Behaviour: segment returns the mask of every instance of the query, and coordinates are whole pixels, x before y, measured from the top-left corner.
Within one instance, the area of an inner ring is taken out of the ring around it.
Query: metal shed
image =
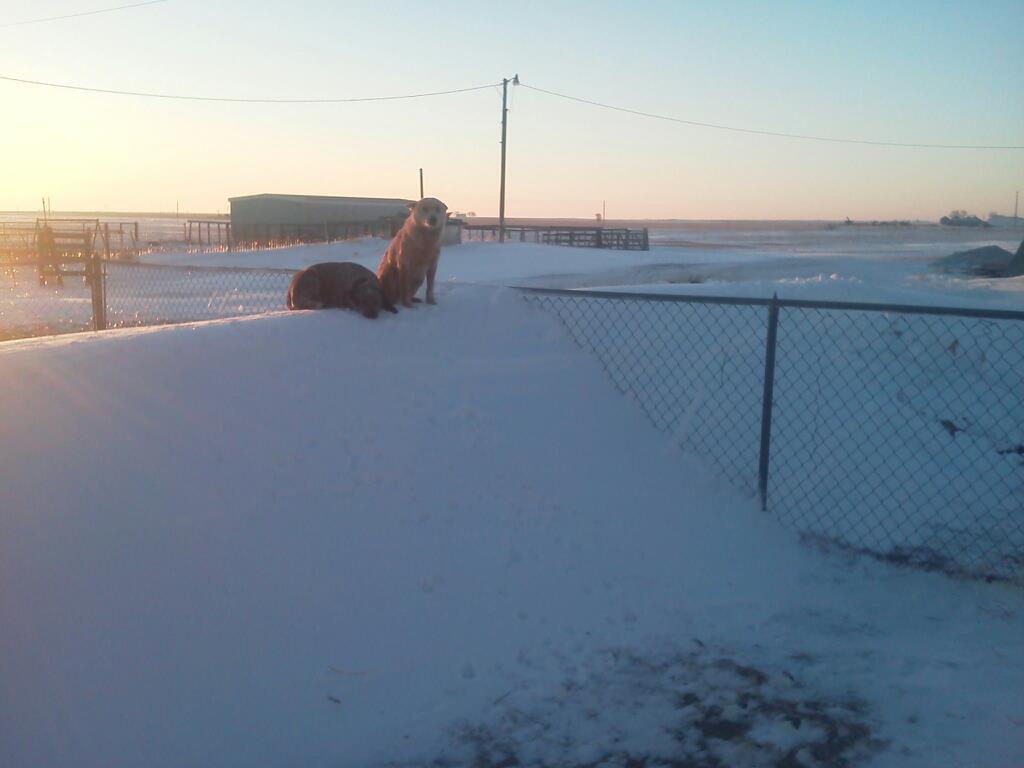
[[[277,194],[259,194],[230,198],[232,236],[236,243],[259,243],[297,241],[321,241],[368,235],[391,237],[401,225],[408,213],[407,204],[412,201],[400,199]]]

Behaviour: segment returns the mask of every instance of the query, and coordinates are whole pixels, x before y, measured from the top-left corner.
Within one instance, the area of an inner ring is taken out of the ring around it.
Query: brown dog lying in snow
[[[333,307],[357,310],[369,318],[376,318],[381,309],[397,312],[392,303],[384,300],[380,284],[372,271],[358,264],[350,262],[329,262],[312,265],[296,273],[288,289],[287,304],[289,309],[314,309]]]
[[[447,205],[434,198],[424,198],[418,202],[409,204],[410,213],[402,228],[392,240],[377,269],[377,276],[383,290],[385,302],[411,307],[416,293],[426,279],[426,303],[435,304],[434,281],[439,258],[442,235],[447,218]]]

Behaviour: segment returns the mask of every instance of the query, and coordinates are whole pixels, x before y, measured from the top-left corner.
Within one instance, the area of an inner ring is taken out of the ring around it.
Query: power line
[[[20,21],[0,23],[0,28],[34,24],[88,16],[135,8],[166,2],[168,0],[144,0],[146,1],[136,3],[82,12],[42,18]]]
[[[612,105],[545,89],[521,83],[522,87],[560,98],[593,106],[639,116],[698,127],[741,133],[802,140],[837,143],[910,148],[988,150],[1023,150],[1024,146],[967,145],[947,144],[910,143],[827,137],[770,131],[715,124],[663,115]]]
[[[0,81],[91,93],[161,99],[211,102],[285,104],[351,103],[402,100],[457,94],[495,88],[502,83],[493,83],[456,89],[408,94],[384,96],[329,98],[255,98],[188,95],[130,91],[57,83],[0,75]],[[1023,150],[1024,146],[1012,145],[972,145],[896,142],[819,136],[745,128],[711,123],[652,113],[609,104],[553,91],[524,83],[520,83],[521,87],[559,98],[605,109],[643,117],[698,127],[747,134],[821,142],[909,148],[984,150]],[[149,4],[167,0],[150,0]]]
[[[494,83],[457,89],[409,94],[384,96],[338,98],[250,98],[188,95],[125,91],[39,81],[0,75],[0,80],[17,83],[85,92],[149,98],[213,102],[284,104],[345,103],[380,101],[404,100],[462,93],[492,88],[499,84]]]

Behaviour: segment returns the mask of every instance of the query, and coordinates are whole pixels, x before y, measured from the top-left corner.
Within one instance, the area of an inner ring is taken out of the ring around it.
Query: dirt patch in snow
[[[722,768],[735,765],[795,768],[856,766],[886,746],[875,734],[871,716],[863,702],[851,696],[829,696],[805,686],[798,677],[801,665],[814,662],[797,654],[789,659],[792,663],[776,673],[714,653],[697,641],[698,649],[652,657],[621,649],[606,650],[578,667],[570,667],[559,688],[545,691],[515,690],[500,698],[481,721],[462,721],[451,728],[449,749],[424,763],[432,768],[631,768]]]

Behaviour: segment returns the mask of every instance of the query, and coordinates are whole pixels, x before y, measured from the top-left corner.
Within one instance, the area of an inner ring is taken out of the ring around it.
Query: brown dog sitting
[[[393,303],[385,300],[381,286],[373,272],[358,264],[350,262],[330,262],[316,264],[297,272],[290,284],[287,297],[288,308],[293,310],[332,307],[357,310],[369,318],[376,318],[381,308],[397,313]]]
[[[447,218],[447,205],[434,198],[424,198],[418,202],[409,204],[410,213],[402,228],[392,240],[377,269],[377,275],[384,293],[385,302],[411,307],[416,293],[426,279],[426,303],[435,304],[434,283],[440,252],[442,234]]]

